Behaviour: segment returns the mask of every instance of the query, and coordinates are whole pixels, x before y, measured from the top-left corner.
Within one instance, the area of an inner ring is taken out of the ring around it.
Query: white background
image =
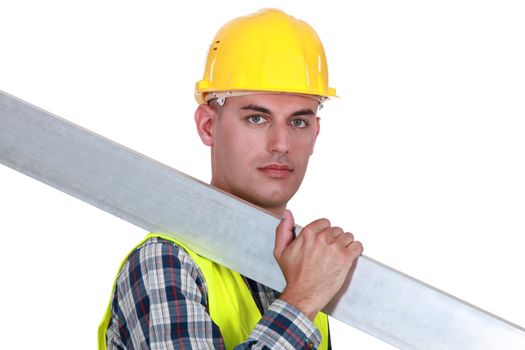
[[[324,215],[362,240],[367,255],[513,322],[525,327],[524,235],[525,231],[525,128],[523,120],[525,116],[525,7],[521,1],[323,1],[319,2],[233,1],[24,1],[0,1],[0,89],[205,181],[210,178],[208,149],[200,143],[193,125],[193,86],[202,76],[207,47],[217,29],[227,20],[266,7],[279,7],[313,25],[325,43],[332,82],[341,98],[328,103],[322,113],[322,131],[304,184],[290,206],[301,225]],[[0,247],[2,348],[94,349],[96,345],[96,329],[104,311],[118,264],[130,248],[143,237],[146,232],[0,165],[0,227],[3,239]],[[388,345],[334,321],[332,328],[334,349],[391,349]]]

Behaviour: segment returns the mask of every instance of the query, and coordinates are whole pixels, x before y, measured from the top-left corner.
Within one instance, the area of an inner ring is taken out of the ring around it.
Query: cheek
[[[216,145],[221,155],[221,157],[233,167],[237,165],[244,166],[249,163],[251,159],[255,158],[257,154],[262,146],[262,140],[255,134],[257,133],[244,132],[238,128],[231,127],[220,135],[220,140]]]
[[[296,149],[298,154],[302,159],[303,157],[307,163],[308,159],[313,152],[315,143],[315,137],[307,137],[309,138],[304,138],[298,141],[296,145]]]

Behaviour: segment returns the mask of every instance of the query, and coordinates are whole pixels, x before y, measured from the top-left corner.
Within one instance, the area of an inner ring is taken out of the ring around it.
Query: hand
[[[284,217],[276,230],[276,239],[274,251],[274,255],[284,275],[287,285],[280,298],[297,308],[312,320],[321,309],[325,307],[332,298],[341,288],[354,262],[363,250],[361,243],[355,240],[351,233],[345,232],[340,227],[332,227],[328,219],[319,219],[304,227],[300,235],[296,239],[293,231],[294,227],[294,218],[290,211],[286,210]]]

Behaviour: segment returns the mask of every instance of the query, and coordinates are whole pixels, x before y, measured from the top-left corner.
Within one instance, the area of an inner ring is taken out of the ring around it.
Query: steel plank
[[[213,260],[277,290],[283,290],[285,282],[272,254],[275,228],[280,220],[275,216],[167,166],[4,93],[0,92],[0,162],[8,166],[149,231],[160,232],[173,236],[201,254]],[[363,255],[358,261],[349,282],[324,310],[331,316],[402,349],[525,349],[525,330],[369,258]]]

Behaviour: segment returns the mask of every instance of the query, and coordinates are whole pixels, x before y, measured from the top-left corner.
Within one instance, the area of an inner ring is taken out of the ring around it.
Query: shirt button
[[[314,343],[309,339],[308,338],[305,342],[306,348],[309,350],[313,350],[314,348]]]

